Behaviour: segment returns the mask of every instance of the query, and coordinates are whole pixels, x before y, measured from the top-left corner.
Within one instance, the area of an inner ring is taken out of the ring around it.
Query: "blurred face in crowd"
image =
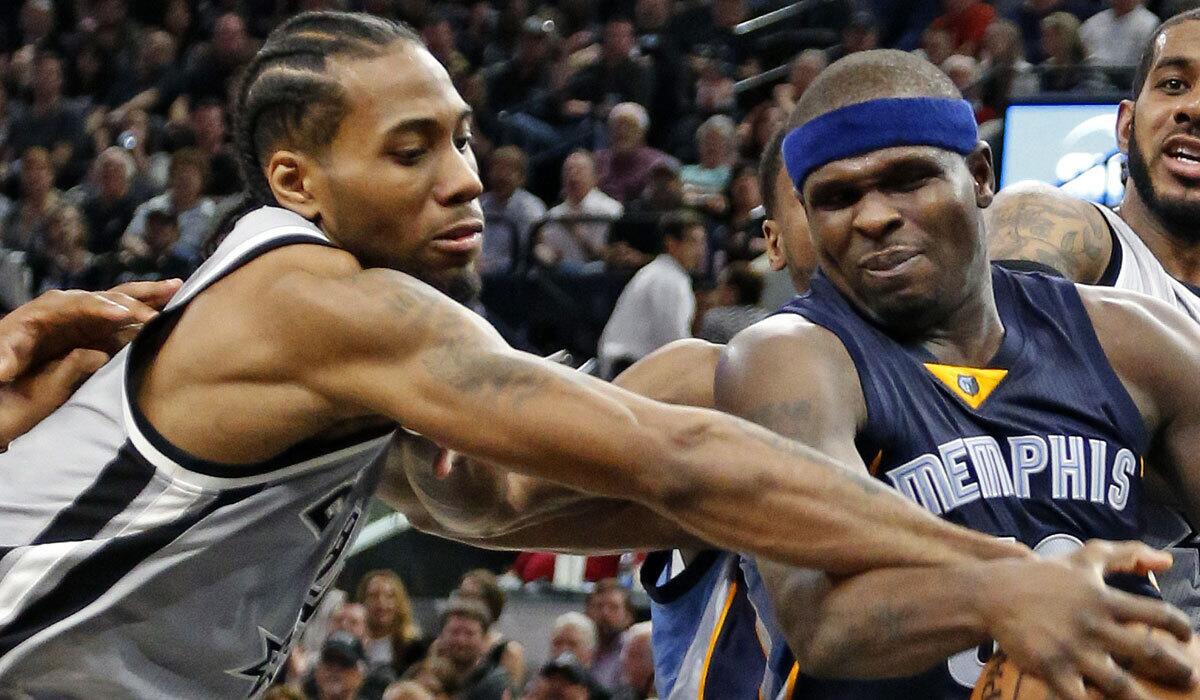
[[[947,30],[931,28],[922,33],[921,46],[928,60],[935,65],[940,65],[953,54],[954,48],[952,36]]]
[[[399,610],[398,602],[399,592],[393,581],[385,577],[376,576],[369,583],[366,590],[366,596],[363,602],[365,607],[367,624],[373,636],[380,637],[390,634]]]
[[[778,271],[786,268],[797,291],[806,291],[811,277],[816,267],[816,261],[806,214],[795,193],[793,184],[785,168],[781,166],[775,178],[773,216],[763,221],[763,231],[767,246],[768,259],[771,269]]]
[[[1136,196],[1176,236],[1192,243],[1200,242],[1200,21],[1189,20],[1170,27],[1159,37],[1152,64],[1135,102],[1126,100],[1120,104],[1117,127],[1118,145],[1128,156],[1130,178],[1134,186],[1125,197]]]
[[[422,33],[429,50],[436,55],[445,56],[453,52],[455,48],[455,41],[454,32],[448,20],[442,18],[426,27]]]
[[[671,0],[637,0],[635,7],[635,16],[639,29],[648,30],[661,28],[669,21],[671,14]]]
[[[684,239],[680,241],[670,237],[666,237],[666,248],[668,253],[678,261],[683,268],[689,272],[699,272],[707,252],[707,238],[703,226],[694,226],[688,230]],[[609,631],[619,632],[633,622],[627,611],[621,616],[607,617],[603,625]],[[602,637],[607,638],[612,636],[605,631],[600,631],[602,624],[597,620],[598,630]],[[623,620],[624,627],[608,627],[614,622],[621,624]]]
[[[485,631],[479,620],[464,616],[451,614],[447,618],[437,640],[437,650],[439,655],[444,657],[460,669],[469,669],[477,665],[485,650]]]
[[[827,61],[821,51],[805,51],[792,62],[789,74],[789,84],[793,87],[793,99],[798,99],[822,70],[826,67]]]
[[[732,211],[741,214],[745,214],[756,207],[763,204],[756,174],[752,169],[744,168],[737,173],[730,185]]]
[[[225,128],[224,109],[218,104],[207,104],[198,107],[192,112],[191,125],[197,139],[197,143],[205,150],[212,150],[217,148],[224,142],[225,134]]]
[[[524,184],[524,171],[521,163],[514,158],[501,155],[495,155],[490,165],[489,176],[492,191],[501,198],[506,199]],[[470,580],[473,586],[474,582],[469,579],[464,579],[463,583],[464,587]]]
[[[35,65],[33,89],[35,101],[47,103],[55,101],[61,97],[63,85],[63,69],[61,61],[55,56],[41,56]]]
[[[59,254],[63,254],[82,249],[86,247],[86,237],[82,218],[79,211],[75,207],[65,206],[58,210],[50,220],[47,235],[47,246],[53,251]]]
[[[575,625],[564,625],[553,631],[550,646],[551,651],[550,656],[554,658],[568,652],[574,655],[582,665],[587,666],[591,664],[594,654],[593,644],[584,632]]]
[[[585,685],[577,683],[560,674],[553,674],[549,676],[540,676],[532,681],[529,688],[523,698],[525,700],[586,700],[590,697],[588,689]]]
[[[622,649],[621,657],[622,673],[625,683],[639,692],[646,692],[651,689],[654,679],[654,664],[650,634],[636,634],[627,639]]]
[[[638,118],[632,114],[625,111],[611,115],[609,121],[609,134],[612,147],[616,152],[627,152],[635,150],[644,143],[644,132]]]
[[[633,622],[626,595],[622,591],[606,590],[592,595],[587,603],[585,614],[596,624],[598,634],[602,640],[610,640],[628,628]],[[668,237],[667,242],[668,249],[673,245],[677,246],[680,254],[675,256],[687,270],[698,269],[699,261],[703,259],[705,236],[702,226],[694,226],[688,233],[684,241],[675,241]],[[694,258],[695,264],[688,265]]]
[[[339,658],[321,658],[314,671],[314,680],[318,689],[318,700],[354,700],[357,696],[365,677],[363,665],[358,663],[347,663]]]
[[[346,602],[342,604],[331,617],[329,625],[331,632],[338,631],[344,631],[362,640],[366,640],[367,626],[367,613],[366,608],[363,604]]]
[[[187,203],[193,202],[201,196],[204,186],[204,176],[202,170],[189,163],[180,163],[172,166],[169,176],[169,184],[173,197],[179,201]]]
[[[187,0],[168,0],[163,17],[163,26],[176,37],[181,37],[186,34],[191,24],[192,16]]]
[[[1111,5],[1114,13],[1120,16],[1132,11],[1141,4],[1141,0],[1111,0]]]
[[[635,47],[635,37],[633,25],[629,22],[624,20],[612,20],[605,25],[603,44],[603,50],[606,57],[611,60],[617,60],[629,56]]]
[[[168,66],[174,61],[176,48],[175,40],[170,33],[162,30],[157,30],[147,33],[142,49],[141,56],[142,64],[147,71],[158,71]]]
[[[53,3],[49,0],[27,0],[22,7],[19,19],[23,40],[27,43],[46,37],[53,31],[54,23]]]
[[[214,25],[212,41],[213,49],[217,56],[230,60],[237,60],[245,54],[248,48],[248,39],[243,21],[237,14],[227,13],[218,18]]]
[[[21,182],[23,196],[27,198],[40,199],[50,192],[53,185],[54,175],[53,169],[49,154],[44,148],[34,147],[27,150],[22,157]]]
[[[564,161],[563,170],[563,188],[566,199],[574,203],[581,201],[594,187],[596,178],[593,160],[585,153],[573,153]]]
[[[120,199],[128,192],[129,180],[128,172],[120,157],[112,154],[102,154],[98,159],[96,165],[96,173],[98,190],[102,198],[110,201]]]
[[[712,8],[713,22],[718,27],[730,29],[744,20],[746,16],[746,9],[744,0],[714,0]]]
[[[700,163],[709,168],[713,168],[726,164],[732,151],[730,138],[718,128],[704,128],[699,132],[697,145]]]
[[[147,245],[151,251],[152,255],[157,256],[164,254],[168,251],[179,241],[179,231],[177,222],[173,217],[169,219],[155,217],[147,219],[145,233]]]

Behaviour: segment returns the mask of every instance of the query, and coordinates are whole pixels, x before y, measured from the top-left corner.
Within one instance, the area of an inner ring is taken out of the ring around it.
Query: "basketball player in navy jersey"
[[[989,209],[990,253],[995,260],[1018,260],[1032,263],[1076,281],[1129,289],[1154,296],[1200,321],[1200,61],[1200,10],[1192,10],[1168,19],[1150,36],[1136,71],[1133,99],[1122,101],[1118,112],[1117,139],[1120,150],[1128,155],[1128,182],[1121,204],[1115,211],[1078,200],[1051,186],[1023,184],[1004,189]],[[1146,541],[1171,548],[1176,564],[1159,579],[1164,598],[1188,612],[1194,628],[1200,628],[1200,533],[1178,514],[1178,502],[1167,488],[1154,488]]]
[[[394,469],[410,474],[407,494],[404,479],[388,479],[387,497],[422,529],[483,546],[528,547],[588,551],[634,547],[683,548],[686,567],[669,577],[670,551],[653,553],[641,570],[652,604],[657,685],[662,698],[728,698],[788,695],[794,690],[796,677],[789,678],[795,665],[756,570],[731,553],[713,550],[654,513],[635,504],[574,494],[517,476],[491,483],[494,473],[462,460],[447,479],[435,480],[424,466],[434,460],[435,446],[410,439],[404,451],[393,451]],[[942,576],[960,577],[979,591],[992,586],[997,593],[962,602],[962,612],[992,620],[992,630],[1018,646],[1024,664],[1052,677],[1067,695],[1073,690],[1071,674],[1063,672],[1061,649],[1072,649],[1083,658],[1095,650],[1057,636],[1108,624],[1093,617],[1095,609],[1068,599],[1099,582],[1095,567],[1083,575],[1100,558],[1114,554],[1099,543],[1070,561],[1062,560],[998,576],[984,568],[944,570]],[[619,385],[655,399],[698,406],[713,406],[713,380],[721,347],[693,340],[674,343],[638,362],[615,380]],[[764,231],[774,268],[788,267],[799,290],[805,290],[815,264],[805,216],[779,158],[767,156],[761,168],[770,205]],[[854,593],[878,576],[901,594],[927,582],[923,569],[903,572],[869,572],[837,584],[851,595],[830,594],[829,600],[854,605]],[[1003,616],[1012,614],[1030,615],[1038,620],[1039,635],[1014,639],[1007,635],[1025,626]],[[921,639],[897,637],[892,653],[924,655]],[[966,612],[979,604],[1001,606],[1004,614]],[[835,624],[846,611],[835,605],[824,624]],[[1006,599],[1016,597],[1027,603],[1013,612]],[[1095,682],[1109,681],[1107,669],[1097,669]],[[1139,634],[1118,645],[1141,642]],[[476,536],[464,536],[464,529],[476,531]]]
[[[481,188],[470,146],[470,113],[443,69],[409,29],[365,14],[303,13],[277,27],[248,67],[238,98],[236,138],[251,197],[224,242],[134,343],[93,376],[65,405],[18,440],[0,460],[7,481],[0,493],[0,684],[51,696],[232,696],[255,693],[264,687],[336,575],[381,477],[379,460],[398,424],[456,450],[603,496],[636,500],[708,542],[848,574],[885,566],[944,565],[995,558],[1024,558],[1026,550],[946,523],[810,449],[719,413],[662,405],[510,349],[488,325],[444,294],[472,286],[482,224],[477,201]],[[1121,610],[1158,626],[1174,628],[1177,621],[1164,609],[1121,598]],[[1155,650],[1166,669],[1181,670],[1167,645]]]
[[[890,485],[944,518],[1048,552],[1079,547],[1088,537],[1133,538],[1140,534],[1141,457],[1153,454],[1161,471],[1190,503],[1200,503],[1200,388],[1199,327],[1166,304],[1136,294],[988,268],[982,211],[991,201],[992,173],[987,147],[978,141],[970,108],[940,70],[908,54],[881,50],[849,56],[823,72],[798,105],[784,149],[789,172],[805,206],[820,267],[809,294],[735,338],[725,351],[715,386],[718,406],[821,449]],[[758,562],[798,667],[774,669],[801,698],[966,698],[981,666],[975,647],[986,643],[988,616],[966,614],[981,593],[969,575],[950,582],[942,573],[880,572],[837,587],[826,573]],[[1126,678],[1117,674],[1095,685],[1112,697],[1139,697]],[[1115,667],[1100,654],[1079,661],[1098,675]],[[829,681],[823,677],[888,678],[900,671],[919,675],[892,681]],[[1063,684],[1066,697],[1086,697],[1078,679]],[[986,565],[977,574],[989,578],[1010,575]],[[1016,611],[1027,602],[1023,595],[1005,600]]]

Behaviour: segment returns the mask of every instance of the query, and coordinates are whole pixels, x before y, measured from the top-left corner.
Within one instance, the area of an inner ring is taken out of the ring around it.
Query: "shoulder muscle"
[[[1100,278],[1111,254],[1112,241],[1102,214],[1089,203],[1071,196],[1059,189],[1040,183],[1023,183],[1002,190],[985,212],[989,231],[989,253],[992,260],[1025,260],[1048,266],[1077,282],[1092,283]]]

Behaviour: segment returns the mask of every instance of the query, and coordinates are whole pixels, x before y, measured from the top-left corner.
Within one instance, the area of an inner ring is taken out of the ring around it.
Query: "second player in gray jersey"
[[[0,465],[13,479],[0,494],[0,684],[50,695],[229,697],[261,689],[335,573],[375,482],[386,436],[398,423],[463,453],[606,497],[632,500],[704,541],[848,575],[879,567],[952,565],[992,558],[1029,556],[1020,549],[941,522],[867,478],[850,475],[832,460],[753,426],[712,412],[661,405],[510,349],[486,323],[443,294],[474,284],[470,266],[479,249],[479,182],[469,144],[469,113],[445,72],[408,29],[365,15],[314,13],[296,16],[276,30],[248,68],[237,111],[239,147],[254,200],[230,236],[161,317],[60,410],[15,443]],[[1072,627],[1065,641],[1102,654],[1131,649],[1119,636],[1100,640]],[[1171,645],[1149,644],[1132,653],[1187,676]],[[1176,630],[1178,622],[1166,608],[1139,606],[1141,620]],[[1120,597],[1097,584],[1093,597],[1111,603]]]
[[[1200,10],[1192,10],[1168,19],[1150,36],[1137,69],[1132,99],[1120,103],[1117,126],[1117,143],[1128,159],[1128,180],[1123,200],[1116,211],[1084,202],[1046,185],[1019,185],[1001,191],[990,209],[990,253],[993,259],[1031,261],[1079,282],[1129,289],[1159,298],[1200,322]],[[1160,578],[1164,598],[1188,612],[1196,629],[1200,626],[1200,523],[1188,523],[1176,510],[1178,489],[1158,483],[1158,507],[1148,507],[1148,541],[1158,546],[1170,546],[1176,564]]]

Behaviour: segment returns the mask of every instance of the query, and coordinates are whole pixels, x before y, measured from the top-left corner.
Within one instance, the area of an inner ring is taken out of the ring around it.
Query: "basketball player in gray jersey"
[[[633,499],[713,544],[846,575],[877,567],[954,565],[965,561],[1028,556],[1022,548],[945,524],[864,476],[850,475],[832,460],[753,425],[717,413],[660,404],[508,348],[492,328],[444,294],[477,284],[471,265],[480,248],[480,184],[470,146],[470,112],[443,69],[409,29],[368,15],[305,12],[277,27],[248,67],[238,98],[236,138],[250,197],[227,239],[138,338],[89,380],[68,403],[11,445],[0,461],[6,480],[0,495],[0,686],[56,697],[237,697],[263,689],[335,574],[381,476],[381,456],[398,424],[455,450],[602,496]],[[1141,607],[1142,616],[1158,626],[1175,627],[1169,612]]]
[[[1133,99],[1120,103],[1117,127],[1118,146],[1128,157],[1128,184],[1121,204],[1115,211],[1073,198],[1048,185],[1023,184],[1002,190],[989,210],[991,236],[988,248],[992,259],[1028,261],[1079,282],[1113,286],[1155,296],[1200,322],[1200,9],[1171,17],[1158,28],[1145,48],[1136,73]],[[1178,513],[1176,497],[1160,486],[1157,504],[1148,504],[1148,542],[1171,549],[1176,564],[1158,580],[1166,599],[1189,613],[1194,629],[1200,625],[1200,523],[1189,523]]]

